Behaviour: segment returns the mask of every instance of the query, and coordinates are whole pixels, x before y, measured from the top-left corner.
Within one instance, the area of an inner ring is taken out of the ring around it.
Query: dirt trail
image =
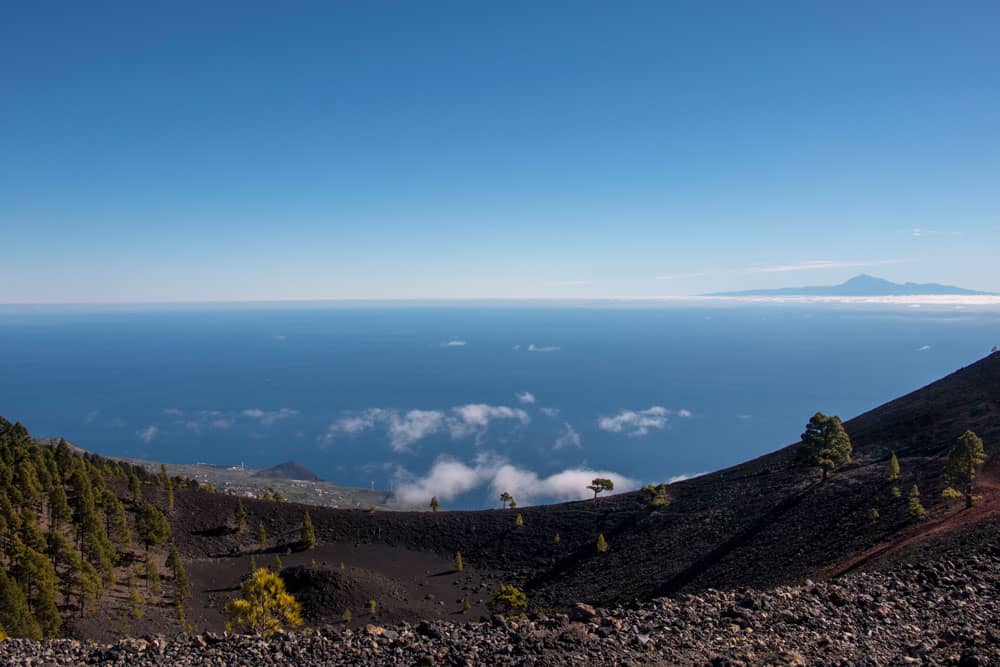
[[[820,578],[830,578],[843,575],[864,565],[900,551],[912,545],[938,535],[947,533],[978,522],[986,518],[1000,513],[1000,457],[993,456],[985,465],[976,479],[975,490],[977,495],[981,496],[973,507],[967,508],[962,505],[960,509],[928,521],[923,522],[899,535],[896,539],[881,544],[830,568],[822,574]]]

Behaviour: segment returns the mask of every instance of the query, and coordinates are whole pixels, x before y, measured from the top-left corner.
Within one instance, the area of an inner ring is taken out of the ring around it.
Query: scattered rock
[[[569,614],[570,620],[578,622],[589,622],[597,616],[597,611],[590,605],[578,601],[571,609]]]

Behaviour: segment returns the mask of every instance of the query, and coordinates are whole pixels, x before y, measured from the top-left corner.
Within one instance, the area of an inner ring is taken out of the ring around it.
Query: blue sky
[[[294,12],[269,3],[172,3],[163,8],[97,2],[7,5],[0,9],[0,223],[7,253],[0,265],[0,302],[58,302],[430,297],[559,297],[690,294],[716,290],[836,282],[862,271],[898,280],[935,281],[1000,291],[1000,266],[995,261],[1000,223],[1000,9],[996,2],[692,3],[387,2],[299,4]]]

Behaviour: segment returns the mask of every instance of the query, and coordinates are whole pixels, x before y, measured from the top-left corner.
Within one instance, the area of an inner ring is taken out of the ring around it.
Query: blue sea
[[[62,437],[97,453],[177,462],[262,467],[293,459],[338,484],[394,490],[400,500],[424,505],[433,493],[448,507],[495,507],[498,490],[510,490],[525,504],[587,496],[584,485],[593,475],[612,476],[620,489],[721,469],[796,441],[808,417],[818,410],[850,417],[924,385],[986,355],[1000,340],[1000,310],[785,304],[736,306],[692,305],[510,304],[471,305],[339,304],[137,307],[5,307],[0,310],[0,415],[23,422],[36,436]]]

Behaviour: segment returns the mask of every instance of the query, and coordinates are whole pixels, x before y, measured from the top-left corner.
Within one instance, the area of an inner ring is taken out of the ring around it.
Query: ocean
[[[620,490],[723,468],[794,442],[815,411],[851,417],[919,387],[987,354],[1000,340],[1000,310],[792,304],[721,305],[682,302],[678,304],[298,304],[292,305],[0,308],[0,415],[22,422],[38,437],[62,437],[97,453],[175,462],[262,467],[293,459],[338,484],[394,490],[401,502],[424,504],[435,494],[447,508],[496,506],[498,491],[511,490],[522,504],[587,497],[585,486],[593,476],[611,477]]]

